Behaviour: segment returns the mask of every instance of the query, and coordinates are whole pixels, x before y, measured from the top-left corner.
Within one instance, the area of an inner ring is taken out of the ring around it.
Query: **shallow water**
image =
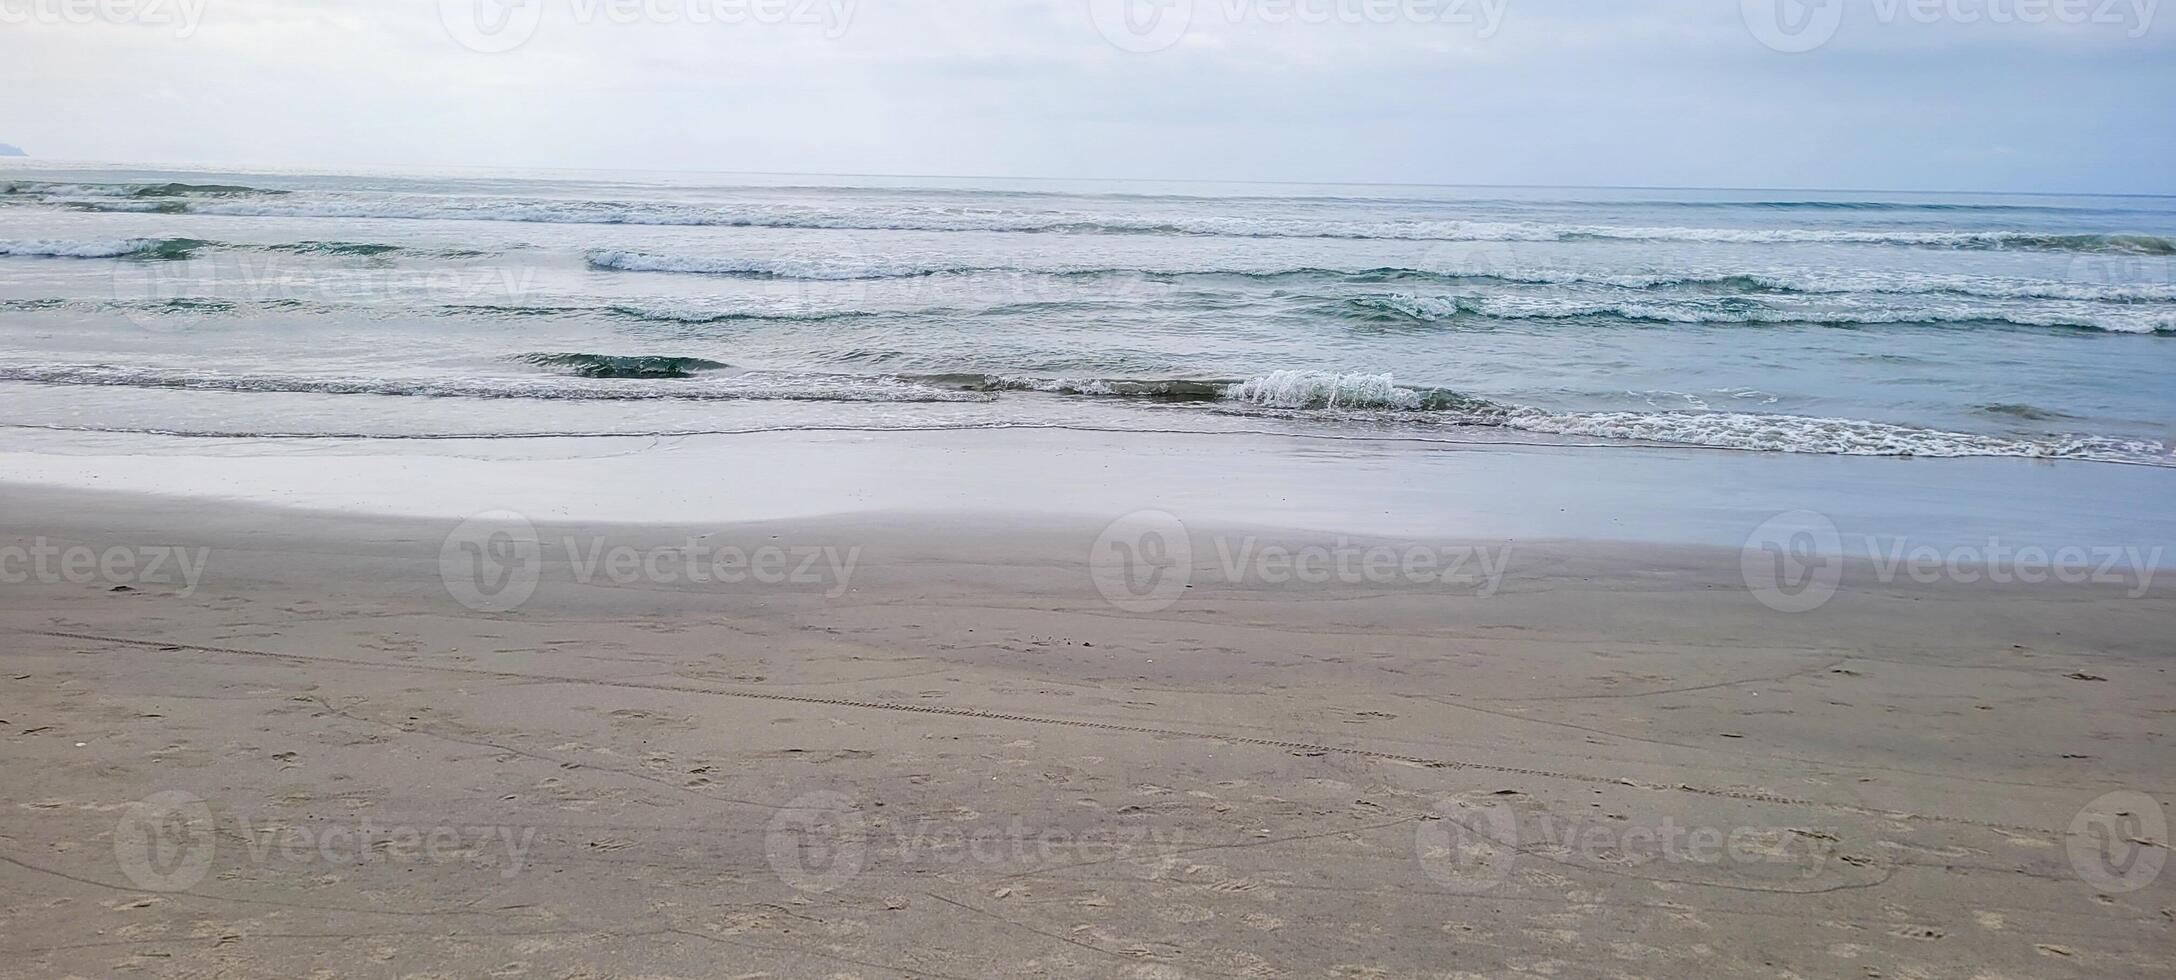
[[[1711,191],[961,182],[639,174],[412,176],[30,169],[18,163],[0,170],[0,418],[14,426],[217,435],[414,436],[695,432],[806,428],[1060,425],[1217,431],[1295,431],[1671,444],[1816,453],[2060,457],[2176,465],[2176,199]]]

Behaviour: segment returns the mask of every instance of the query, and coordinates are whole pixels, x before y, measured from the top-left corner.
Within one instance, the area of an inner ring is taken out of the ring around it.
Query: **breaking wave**
[[[1354,319],[1377,322],[1442,322],[1470,318],[1504,321],[1598,320],[1650,324],[1810,324],[1842,326],[1991,324],[2014,327],[2083,329],[2136,334],[2176,334],[2176,308],[2066,302],[2030,308],[1994,306],[1908,304],[1894,301],[1870,304],[1775,306],[1750,298],[1616,300],[1534,296],[1424,296],[1396,293],[1355,297],[1342,301],[1342,313]]]
[[[138,238],[84,241],[60,240],[0,240],[0,256],[68,258],[131,258],[161,260],[192,259],[199,251],[236,251],[281,253],[303,255],[372,258],[402,255],[441,258],[475,258],[493,254],[487,251],[459,249],[423,249],[379,243],[334,241],[309,241],[263,244],[234,243],[178,237],[174,238]]]
[[[197,184],[174,182],[144,183],[85,183],[38,181],[0,181],[0,195],[31,195],[51,197],[120,198],[212,198],[265,195],[285,195],[288,191],[227,184]]]
[[[1827,295],[1848,293],[1911,294],[1942,293],[1997,299],[2065,299],[2120,302],[2176,302],[2176,283],[2020,279],[1913,273],[1788,274],[1727,272],[1660,274],[1597,273],[1551,268],[1515,269],[1397,266],[1242,265],[1237,263],[1192,266],[1034,265],[885,259],[842,253],[777,256],[709,256],[599,248],[585,255],[591,267],[604,270],[818,280],[850,280],[981,274],[1086,277],[1135,275],[1155,277],[1230,276],[1257,279],[1325,277],[1361,282],[1423,282],[1444,284],[1589,285],[1627,289]]]
[[[932,387],[892,377],[743,374],[714,381],[663,380],[650,376],[603,384],[559,377],[453,378],[387,378],[251,374],[130,368],[102,365],[0,366],[0,382],[241,392],[448,398],[598,401],[740,401],[972,402],[989,400],[989,395]],[[570,355],[575,358],[595,358],[599,355]]]
[[[2065,459],[2176,466],[2168,445],[2155,441],[2068,434],[2023,438],[1946,431],[1874,421],[1725,411],[1567,412],[1501,403],[1447,389],[1401,385],[1389,374],[1283,370],[1243,379],[1074,379],[966,373],[910,376],[819,374],[750,371],[712,379],[698,376],[727,366],[702,359],[540,353],[516,359],[574,375],[545,377],[375,378],[234,374],[92,365],[0,366],[0,382],[304,394],[595,401],[989,402],[1011,393],[1146,400],[1188,408],[1266,417],[1489,427],[1545,434],[1736,450],[1843,455]],[[2034,417],[2009,405],[1989,408],[2016,419]]]
[[[698,373],[726,369],[730,365],[706,359],[691,357],[610,355],[578,353],[538,353],[514,356],[513,360],[545,368],[576,377],[598,379],[678,379],[695,377]]]
[[[182,238],[135,238],[128,239],[89,241],[45,240],[0,240],[0,256],[60,258],[117,258],[180,259],[190,257],[196,250],[212,244],[201,240]]]
[[[1047,379],[968,374],[918,376],[916,381],[980,391],[1028,391],[1197,403],[1235,411],[1313,412],[1365,417],[1397,416],[1410,421],[1503,428],[1545,434],[1741,450],[1839,455],[2071,459],[2176,466],[2167,444],[2075,434],[2025,439],[1952,432],[1872,421],[1722,411],[1560,412],[1500,403],[1447,389],[1398,385],[1392,375],[1309,371],[1277,371],[1244,380],[1179,380],[1155,381]]]
[[[2176,255],[2176,239],[2141,233],[2061,234],[2020,230],[1968,231],[1804,228],[1764,229],[1623,226],[1516,221],[1408,218],[1375,220],[1243,215],[1144,216],[1031,209],[967,208],[919,205],[834,207],[781,203],[700,205],[683,203],[568,199],[356,194],[298,197],[279,191],[219,185],[78,185],[19,183],[2,185],[9,194],[36,195],[44,202],[94,210],[146,210],[145,203],[163,212],[232,216],[452,220],[569,224],[692,226],[838,230],[1202,236],[1206,237],[1363,239],[1464,242],[1564,242],[1598,240],[1746,244],[1856,244],[1967,250],[2021,250],[2161,256]]]

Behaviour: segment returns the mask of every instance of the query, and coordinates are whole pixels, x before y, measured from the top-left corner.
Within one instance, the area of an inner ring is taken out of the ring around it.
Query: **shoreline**
[[[1009,514],[1107,522],[1135,510],[1164,510],[1192,523],[1439,538],[1542,538],[1742,548],[1773,518],[1804,512],[1830,521],[1844,538],[1882,539],[1945,550],[1995,543],[2013,548],[2116,547],[2176,554],[2176,514],[2132,504],[2176,496],[2176,469],[2006,458],[1930,459],[1743,452],[1674,448],[1439,443],[1247,433],[1127,432],[1039,429],[771,431],[726,435],[627,438],[258,442],[129,436],[96,451],[51,452],[58,442],[17,439],[0,452],[1,487],[153,492],[172,497],[342,513],[459,518],[509,510],[533,519],[624,523],[726,523],[878,513]]]

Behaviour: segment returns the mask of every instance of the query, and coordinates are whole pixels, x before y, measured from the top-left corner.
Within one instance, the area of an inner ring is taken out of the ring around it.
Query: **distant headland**
[[[0,143],[0,157],[25,157],[29,155],[20,148],[11,144],[4,143]]]

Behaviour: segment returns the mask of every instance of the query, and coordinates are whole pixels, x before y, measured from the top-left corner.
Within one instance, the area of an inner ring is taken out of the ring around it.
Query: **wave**
[[[980,274],[1065,277],[1140,276],[1156,277],[1223,276],[1265,280],[1317,277],[1364,282],[1423,282],[1445,284],[1590,285],[1639,290],[1669,289],[1719,292],[1832,294],[1855,293],[1908,294],[1939,293],[2002,299],[2063,299],[2122,302],[2176,302],[2176,283],[2038,280],[1913,273],[1784,273],[1762,272],[1607,273],[1547,268],[1523,270],[1379,265],[1328,266],[1291,264],[1167,266],[1137,265],[1030,265],[873,258],[848,252],[765,257],[694,255],[600,248],[585,254],[590,266],[603,270],[815,280],[856,280]]]
[[[858,254],[834,253],[787,256],[711,256],[596,248],[584,256],[591,267],[602,270],[824,281],[848,281],[955,275],[1043,276],[1073,278],[1140,276],[1165,278],[1226,276],[1262,280],[1307,277],[1322,277],[1369,281],[1416,280],[1451,282],[1487,280],[1533,284],[1590,282],[1635,288],[1696,283],[1695,278],[1656,276],[1615,277],[1545,271],[1531,273],[1446,271],[1404,266],[1226,265],[1204,266],[1029,265],[898,259],[881,260]]]
[[[672,305],[619,303],[604,305],[543,305],[453,304],[437,307],[434,311],[441,315],[522,318],[580,317],[597,316],[637,322],[703,325],[739,322],[814,323],[881,317],[887,314],[867,310],[750,306],[724,308]]]
[[[416,313],[435,316],[521,319],[598,317],[641,323],[697,325],[736,323],[817,323],[887,317],[910,318],[989,315],[1037,308],[1015,304],[985,308],[938,308],[890,311],[799,307],[782,304],[713,307],[661,304],[496,304],[456,303],[419,308]],[[327,316],[377,308],[381,304],[325,302],[293,298],[236,297],[205,295],[155,300],[107,300],[51,297],[0,299],[0,310],[23,312],[65,310],[159,314],[306,312]]]
[[[602,270],[717,275],[808,280],[856,280],[918,277],[938,274],[1011,271],[1016,272],[1038,271],[996,266],[905,261],[881,262],[848,256],[797,258],[739,258],[692,256],[622,250],[594,250],[585,255],[589,265]]]
[[[923,383],[959,385],[982,391],[1027,391],[1203,403],[1239,411],[1270,410],[1284,416],[1296,412],[1378,418],[1386,416],[1446,424],[1500,428],[1545,434],[1741,450],[1842,455],[2071,459],[2176,466],[2168,446],[2160,442],[2065,434],[2036,440],[1952,432],[1872,421],[1722,411],[1560,412],[1496,402],[1447,389],[1398,385],[1392,375],[1284,370],[1242,380],[1180,380],[1152,381],[1041,379],[968,374],[919,376]]]
[[[1489,409],[1493,404],[1448,389],[1399,386],[1391,375],[1284,370],[1245,380],[1201,379],[1174,379],[1166,380],[1042,378],[977,374],[911,375],[918,382],[982,391],[1027,391],[1071,395],[1120,397],[1184,403],[1217,402],[1276,409],[1440,411]]]
[[[2176,466],[2168,446],[2160,442],[2077,435],[2030,440],[1951,432],[1872,421],[1728,412],[1604,412],[1555,414],[1529,410],[1508,414],[1497,424],[1522,431],[1760,451],[1843,455],[1929,457],[2005,457],[2084,460]]]
[[[2019,212],[2073,214],[2103,209],[2063,206],[1946,202],[1863,201],[1857,200],[1762,200],[1758,201],[1641,201],[1641,207],[1704,209],[1741,209],[1797,211],[1921,212],[2010,213]],[[1597,202],[1566,202],[1577,204],[1591,204]]]
[[[876,312],[860,310],[761,309],[707,309],[698,307],[616,304],[602,308],[605,314],[628,320],[698,325],[737,322],[778,322],[811,323],[870,318],[882,315]]]
[[[1545,321],[1591,319],[1634,323],[1731,325],[1810,324],[1829,326],[1934,325],[1987,324],[2016,327],[2077,329],[2136,334],[2176,334],[2176,310],[2140,309],[2122,305],[2074,304],[2058,308],[1936,307],[1890,303],[1854,308],[1825,307],[1781,308],[1738,296],[1673,302],[1666,299],[1639,301],[1513,295],[1432,297],[1397,293],[1354,297],[1342,301],[1340,311],[1350,318],[1370,322],[1448,322],[1470,317],[1501,321]]]
[[[938,375],[821,375],[751,372],[721,379],[614,375],[609,384],[578,378],[353,378],[227,374],[90,365],[0,367],[0,382],[304,394],[595,401],[643,401],[988,402],[1009,391],[1174,402],[1209,410],[1296,420],[1387,422],[1508,429],[1542,434],[1736,450],[1844,455],[2063,459],[2176,466],[2169,447],[2161,442],[2076,434],[2021,438],[1946,431],[1874,421],[1725,411],[1567,412],[1497,402],[1446,389],[1400,385],[1388,374],[1283,370],[1243,379],[1181,379],[1157,380],[1035,378],[966,373]],[[647,359],[594,355],[531,355],[521,359],[574,367],[640,363]],[[2019,406],[1989,406],[1989,412],[2015,418],[2036,418],[2044,413]]]
[[[2052,421],[2076,418],[2066,413],[2023,403],[1997,403],[1978,407],[1977,411],[1985,414],[2029,421]]]
[[[841,401],[864,402],[977,402],[990,400],[990,395],[925,386],[894,377],[743,374],[715,381],[632,379],[599,385],[560,377],[522,378],[396,378],[271,375],[128,368],[105,365],[0,366],[0,382],[260,393],[593,401]]]
[[[1791,198],[1749,200],[1641,198],[1627,200],[1588,198],[1389,196],[1379,195],[1249,195],[1124,191],[1085,194],[1071,191],[978,188],[972,192],[984,198],[1029,201],[1090,200],[1165,202],[1283,204],[1402,204],[1422,206],[1512,206],[1585,208],[1619,206],[1659,209],[1908,212],[2021,212],[2070,214],[2106,212],[2106,207],[2082,206],[2071,198],[2060,204],[2025,204],[1962,200],[1922,201]],[[293,191],[249,185],[164,182],[102,182],[21,180],[0,182],[0,193],[42,194],[69,193],[85,196],[285,196]],[[789,184],[769,183],[758,185],[713,185],[686,188],[698,192],[763,194],[785,192],[890,197],[935,194],[949,201],[960,193],[956,188],[875,187],[821,183]],[[503,201],[507,198],[445,198],[414,193],[408,200]],[[626,207],[658,206],[654,204],[587,201],[571,202]]]
[[[88,241],[50,240],[0,240],[0,256],[63,258],[111,258],[184,259],[190,257],[196,250],[214,244],[202,240],[183,238],[135,238],[127,239]]]
[[[335,241],[309,241],[263,244],[234,243],[179,237],[175,238],[140,238],[82,241],[62,240],[0,240],[0,256],[75,258],[130,258],[160,260],[180,260],[192,258],[200,251],[246,251],[327,256],[372,258],[402,255],[416,257],[456,259],[486,257],[492,252],[464,249],[426,249],[380,243]]]
[[[1975,294],[1954,292],[1959,301],[1939,302],[1953,292],[1934,283],[1915,293],[1898,287],[1887,293],[1800,292],[1751,281],[1750,277],[1669,280],[1625,294],[1536,295],[1513,292],[1432,294],[1404,291],[1349,294],[1342,288],[1298,285],[1278,295],[1296,313],[1381,325],[1546,322],[1641,325],[1807,325],[1850,328],[1886,326],[1972,326],[2089,331],[2143,335],[2176,335],[2176,305],[2143,301],[2039,300],[2005,297],[1998,302],[1969,301]],[[901,322],[1108,312],[1112,304],[1067,300],[1023,303],[872,309],[761,301],[709,304],[660,302],[495,304],[457,303],[414,308],[415,315],[504,319],[588,318],[692,326],[728,324],[816,324],[882,319]],[[216,280],[204,281],[208,294],[153,301],[22,298],[0,301],[0,308],[19,311],[68,309],[135,314],[310,312],[333,315],[354,310],[353,304],[255,296],[220,297]],[[1472,286],[1473,277],[1327,274],[1346,283]],[[127,245],[33,243],[23,254],[131,255]],[[829,276],[872,275],[881,270],[842,266],[811,271]],[[1167,275],[1139,270],[1083,270],[1050,275]],[[2023,288],[2010,291],[2013,297],[2028,297],[2060,291]],[[369,250],[347,254],[378,256],[387,253]],[[1204,276],[1252,274],[1184,273]]]
[[[1134,398],[1174,403],[1219,401],[1228,387],[1235,382],[1219,380],[1161,380],[1045,378],[974,373],[908,374],[905,379],[918,383],[966,391],[985,392],[1036,392],[1053,394]]]
[[[2057,234],[2022,231],[1887,231],[1811,229],[1729,229],[1590,227],[1562,229],[1553,236],[1530,240],[1553,241],[1599,240],[1753,244],[1847,244],[1892,245],[1965,250],[2025,250],[2159,256],[2176,255],[2176,239],[2143,234]],[[1510,242],[1529,239],[1507,238]]]
[[[1496,406],[1443,389],[1419,389],[1398,386],[1391,374],[1337,373],[1314,371],[1280,370],[1227,387],[1222,397],[1229,401],[1262,407],[1296,409],[1394,409],[1411,411],[1486,410]]]
[[[2176,303],[2176,283],[2027,279],[1927,273],[1867,272],[1838,273],[1826,272],[1779,273],[1771,272],[1601,273],[1561,269],[1459,271],[1393,267],[1358,270],[1300,268],[1254,274],[1268,276],[1315,274],[1340,275],[1359,280],[1435,282],[1447,285],[1478,284],[1598,286],[1632,290],[1761,295],[1841,295],[1846,294],[1911,295],[1939,294],[1994,299],[2040,299],[2127,303]]]
[[[0,195],[25,195],[99,198],[139,198],[224,197],[270,195],[286,195],[288,191],[229,184],[197,184],[173,182],[151,183],[69,183],[45,181],[0,181]]]
[[[245,188],[228,194],[182,196],[156,203],[159,211],[235,216],[413,220],[451,220],[573,224],[738,227],[781,229],[1193,236],[1247,238],[1303,238],[1467,242],[1544,242],[1607,241],[1763,244],[1856,244],[1967,250],[2025,250],[2163,256],[2176,254],[2176,239],[2141,233],[2062,234],[2024,230],[1970,231],[1854,229],[1763,229],[1623,226],[1512,221],[1409,218],[1370,220],[1247,215],[1137,216],[1055,211],[896,205],[874,208],[847,208],[775,203],[707,206],[681,203],[406,195],[292,198],[263,196],[265,192]],[[53,186],[40,192],[46,202],[96,210],[141,210],[142,201],[112,201],[152,195],[111,193],[69,194]]]
[[[578,353],[536,353],[515,356],[512,360],[550,369],[576,377],[598,379],[682,379],[695,377],[698,373],[726,369],[730,365],[695,357],[609,355]]]
[[[471,249],[431,249],[367,242],[325,241],[303,241],[299,242],[262,245],[231,245],[220,243],[218,247],[309,255],[345,256],[370,258],[402,255],[416,257],[456,259],[488,257],[494,252]]]

